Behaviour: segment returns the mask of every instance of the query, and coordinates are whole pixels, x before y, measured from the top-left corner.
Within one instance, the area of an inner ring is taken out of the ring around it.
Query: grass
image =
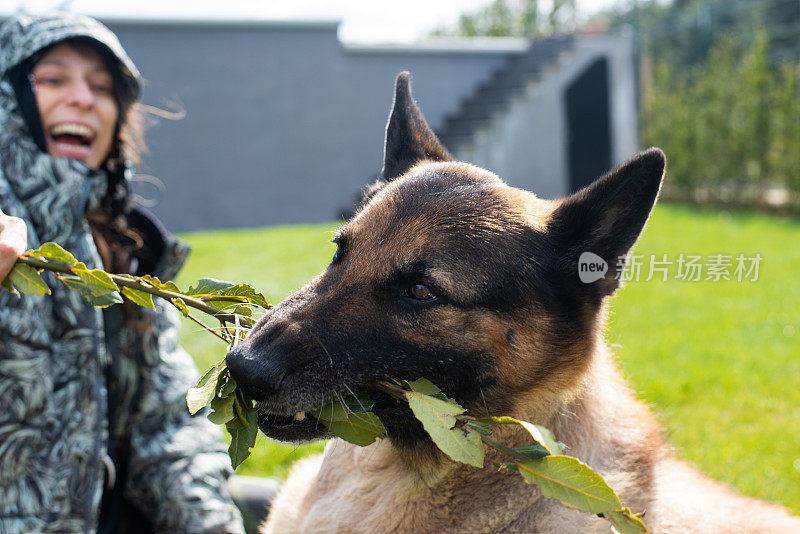
[[[635,252],[648,260],[651,253],[675,262],[680,254],[748,256],[762,254],[758,281],[688,282],[674,279],[645,281],[649,261],[644,262],[641,281],[629,281],[613,300],[607,336],[631,385],[661,418],[677,455],[746,494],[782,503],[800,514],[800,273],[800,222],[752,214],[697,210],[668,204],[657,207]],[[179,281],[182,286],[205,275],[246,282],[264,291],[270,301],[277,302],[325,267],[335,247],[327,242],[335,225],[317,225],[185,234],[195,249]],[[311,451],[321,450],[321,443],[301,448],[278,444],[260,436],[254,453],[239,472],[284,477],[291,462]],[[225,350],[219,341],[186,322],[181,340],[203,370],[220,360]],[[674,262],[669,270],[672,278],[677,268]]]

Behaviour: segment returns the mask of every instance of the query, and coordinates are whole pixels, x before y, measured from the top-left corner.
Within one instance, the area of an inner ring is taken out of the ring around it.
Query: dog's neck
[[[545,426],[553,431],[557,439],[567,445],[566,454],[576,457],[598,470],[608,472],[638,472],[639,479],[629,483],[639,485],[649,483],[650,463],[656,458],[663,445],[659,425],[646,407],[636,399],[613,363],[613,355],[601,340],[596,344],[586,372],[569,395],[553,399],[547,403],[537,402],[526,407],[524,403],[514,412],[517,418]],[[477,473],[473,467],[451,461],[437,450],[399,449],[385,440],[369,448],[370,453],[363,458],[375,467],[397,463],[405,469],[410,477],[418,479],[419,484],[428,488],[440,487],[459,483]],[[531,444],[531,436],[523,429],[515,425],[494,426],[492,438],[509,446],[518,446]],[[498,461],[509,461],[504,456],[487,447],[486,458]],[[495,471],[490,466],[481,471]]]

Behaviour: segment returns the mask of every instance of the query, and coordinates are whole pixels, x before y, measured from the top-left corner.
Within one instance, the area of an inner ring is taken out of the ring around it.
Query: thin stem
[[[393,397],[399,399],[406,400],[404,393],[406,392],[406,390],[389,382],[381,380],[375,382],[376,387],[381,390]]]
[[[212,328],[208,326],[198,319],[191,314],[187,314],[186,317],[187,317],[202,327],[206,330],[223,340],[226,344],[230,344],[230,340]]]
[[[223,313],[218,309],[205,303],[201,299],[170,291],[157,288],[138,278],[132,279],[115,274],[107,273],[117,285],[133,289],[169,300],[171,303],[173,299],[181,299],[185,304],[214,317],[221,322],[235,322],[237,316],[235,314]],[[42,269],[58,273],[74,274],[70,265],[27,256],[21,256],[18,261],[37,269]],[[239,317],[240,323],[247,327],[252,327],[255,323],[247,317]]]
[[[204,301],[202,302],[214,301],[238,303],[248,303],[248,301],[245,297],[235,296],[224,296],[208,295],[210,296],[199,297],[199,300]]]
[[[509,456],[516,462],[524,462],[530,459],[520,454],[512,448],[506,446],[493,439],[486,436],[481,435],[481,439],[489,446],[500,452]]]

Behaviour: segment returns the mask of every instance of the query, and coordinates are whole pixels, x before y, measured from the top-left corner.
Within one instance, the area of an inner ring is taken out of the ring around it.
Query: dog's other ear
[[[601,298],[612,293],[618,287],[621,274],[625,266],[625,257],[641,233],[658,196],[664,172],[666,160],[662,150],[651,147],[581,190],[566,198],[554,212],[549,226],[559,251],[559,271],[594,287]],[[606,263],[607,269],[602,273],[602,264],[596,256]]]
[[[384,181],[390,181],[404,174],[414,165],[422,160],[441,161],[448,161],[454,159],[442,145],[427,123],[420,110],[414,101],[412,96],[410,83],[410,75],[407,71],[403,71],[396,77],[394,99],[386,130],[383,167],[381,176]]]

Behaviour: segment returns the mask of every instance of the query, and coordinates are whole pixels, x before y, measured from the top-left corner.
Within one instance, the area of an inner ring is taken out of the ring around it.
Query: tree
[[[541,0],[493,0],[491,3],[475,12],[461,15],[456,28],[441,28],[433,32],[433,36],[454,36],[475,37],[479,36],[540,38],[575,30],[575,0],[554,0],[548,2],[549,10],[543,9]]]

